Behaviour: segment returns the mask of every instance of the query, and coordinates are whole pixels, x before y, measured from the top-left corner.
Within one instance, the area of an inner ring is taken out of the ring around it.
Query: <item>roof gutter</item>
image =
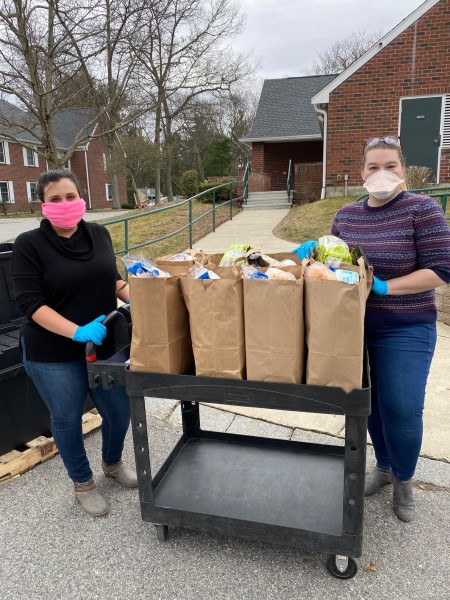
[[[328,129],[327,113],[325,110],[318,108],[318,104],[314,104],[314,109],[318,115],[318,119],[323,122],[323,167],[322,180],[321,199],[325,199],[326,193],[326,170],[327,164],[326,160],[327,156],[327,127]]]
[[[88,165],[87,154],[87,148],[86,146],[84,150],[85,160],[85,166],[86,174],[87,188],[89,205],[88,209],[92,209],[92,205],[90,187],[90,178]]]

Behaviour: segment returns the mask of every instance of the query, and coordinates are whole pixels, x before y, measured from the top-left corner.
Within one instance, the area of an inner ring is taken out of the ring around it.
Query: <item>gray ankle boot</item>
[[[127,466],[121,461],[114,465],[107,465],[104,463],[102,463],[102,467],[104,474],[108,477],[114,478],[121,484],[125,487],[130,488],[134,488],[138,486],[136,471]]]
[[[415,502],[413,497],[412,484],[412,479],[405,481],[400,481],[393,475],[393,511],[400,520],[408,522],[413,520],[415,512]]]
[[[392,483],[392,475],[390,470],[383,469],[376,467],[373,471],[367,474],[365,480],[365,496],[368,496],[374,494],[380,490],[383,486],[387,484]]]
[[[106,502],[97,490],[93,479],[83,483],[74,483],[75,495],[83,510],[88,514],[92,516],[102,516],[107,514],[109,510],[108,504]]]

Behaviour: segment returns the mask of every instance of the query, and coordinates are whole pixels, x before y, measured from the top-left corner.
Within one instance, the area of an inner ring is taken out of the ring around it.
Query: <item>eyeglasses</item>
[[[375,146],[381,142],[390,145],[400,146],[400,141],[399,137],[395,136],[386,136],[384,137],[375,137],[369,138],[365,140],[365,147],[368,148]]]

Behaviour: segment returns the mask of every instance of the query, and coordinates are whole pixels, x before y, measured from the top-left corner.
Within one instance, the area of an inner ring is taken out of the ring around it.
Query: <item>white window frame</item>
[[[5,140],[0,140],[0,141],[3,145],[4,154],[5,160],[4,162],[0,162],[0,164],[10,164],[10,158],[9,147],[9,143]]]
[[[13,204],[15,203],[14,192],[13,182],[11,181],[0,181],[0,185],[1,184],[3,183],[7,185],[8,195],[8,200],[5,202],[8,204]],[[0,196],[0,201],[2,201],[1,198],[1,193]]]
[[[29,167],[39,167],[39,159],[38,155],[36,151],[29,148],[23,147],[24,166]],[[33,154],[34,163],[33,164],[29,164],[28,160],[28,156],[27,152],[31,150]]]
[[[112,196],[112,184],[110,183],[106,183],[105,185],[106,199],[108,202],[112,202],[113,197]],[[111,196],[110,198],[109,191],[110,189],[111,191]]]
[[[39,200],[37,198],[36,192],[37,184],[36,182],[26,182],[27,194],[27,198],[29,203]],[[35,187],[35,198],[33,201],[32,197],[32,194],[31,187],[33,184]]]

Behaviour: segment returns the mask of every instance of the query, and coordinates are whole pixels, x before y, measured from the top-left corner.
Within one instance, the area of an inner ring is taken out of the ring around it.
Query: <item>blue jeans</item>
[[[123,386],[114,386],[109,390],[104,390],[102,386],[89,390],[86,363],[82,361],[63,363],[48,363],[27,361],[24,340],[22,339],[23,362],[26,372],[33,381],[40,395],[50,412],[52,433],[69,476],[74,482],[81,483],[89,481],[93,476],[85,450],[82,429],[82,416],[88,390],[95,406],[102,417],[102,461],[109,465],[117,464],[121,459],[125,438],[130,422],[130,410],[128,397]]]
[[[398,480],[405,481],[411,479],[414,474],[421,447],[423,430],[423,412],[427,379],[436,344],[436,327],[434,323],[393,326],[382,325],[366,327],[366,340],[369,356],[370,373],[372,386],[371,401],[372,407],[368,422],[369,433],[372,440],[378,467],[391,470]]]

